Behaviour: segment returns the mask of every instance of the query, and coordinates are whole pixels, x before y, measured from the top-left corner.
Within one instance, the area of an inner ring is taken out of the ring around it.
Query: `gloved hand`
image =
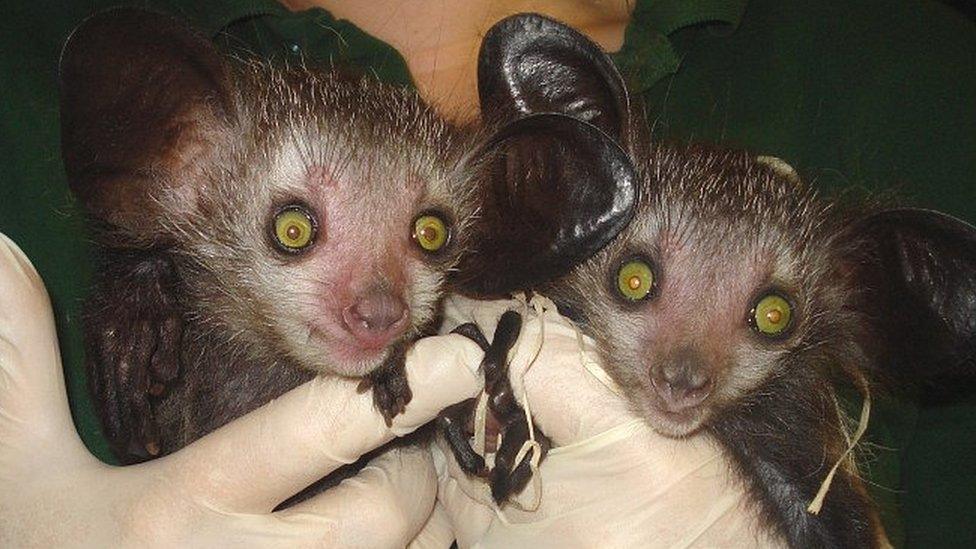
[[[21,250],[0,233],[0,547],[125,546],[203,547],[280,546],[402,547],[415,535],[429,515],[435,498],[435,473],[428,450],[417,448],[389,452],[373,460],[359,475],[320,495],[288,509],[272,513],[273,507],[305,486],[376,447],[429,421],[444,407],[479,393],[483,382],[473,373],[482,356],[479,347],[461,336],[434,337],[419,341],[407,355],[407,373],[415,398],[388,429],[367,394],[357,394],[355,381],[320,378],[298,387],[278,399],[167,457],[131,467],[111,467],[100,462],[85,449],[71,422],[50,304],[41,279]]]
[[[454,297],[447,302],[445,331],[457,324],[475,320],[489,339],[499,316],[510,308],[523,313],[523,329],[511,355],[510,377],[517,398],[525,407],[525,390],[533,420],[554,443],[538,472],[538,486],[531,482],[516,500],[499,511],[493,507],[486,483],[461,472],[445,442],[434,448],[439,484],[438,507],[412,547],[447,547],[455,535],[461,547],[740,547],[777,545],[778,541],[766,535],[720,448],[706,435],[677,440],[659,435],[638,418],[599,365],[594,341],[584,336],[544,298],[536,297],[530,306],[519,301],[479,302]],[[542,491],[536,508],[535,489]]]

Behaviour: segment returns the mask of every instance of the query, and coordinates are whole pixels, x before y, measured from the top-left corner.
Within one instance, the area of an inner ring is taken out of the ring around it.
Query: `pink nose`
[[[711,380],[707,378],[693,382],[677,381],[669,381],[657,378],[652,378],[652,385],[669,410],[676,413],[699,405],[709,396]]]
[[[343,309],[342,315],[345,326],[352,335],[362,343],[368,346],[381,346],[404,333],[409,323],[407,307],[401,298],[384,291],[365,293],[357,301]]]
[[[673,412],[679,412],[699,405],[708,397],[711,390],[713,381],[709,375],[709,371],[706,363],[697,352],[683,349],[668,358],[661,367],[652,372],[651,381],[654,388],[669,410]]]

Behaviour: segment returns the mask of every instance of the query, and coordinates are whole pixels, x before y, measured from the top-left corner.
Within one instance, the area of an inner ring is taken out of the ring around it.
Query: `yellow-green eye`
[[[636,301],[643,299],[650,293],[653,288],[654,282],[654,275],[652,269],[646,262],[634,259],[627,262],[622,265],[618,272],[617,279],[617,286],[618,290],[623,297],[629,300]]]
[[[757,301],[750,314],[750,322],[755,330],[764,335],[771,336],[782,335],[790,327],[792,318],[792,309],[790,303],[784,298],[777,294],[768,294]]]
[[[428,252],[435,252],[441,249],[448,241],[449,233],[446,224],[441,218],[436,215],[430,214],[423,214],[414,221],[412,235],[413,240],[424,250]]]
[[[273,235],[278,245],[287,252],[298,252],[308,247],[313,241],[316,231],[316,224],[310,213],[302,206],[292,205],[282,209],[275,215],[273,225]]]

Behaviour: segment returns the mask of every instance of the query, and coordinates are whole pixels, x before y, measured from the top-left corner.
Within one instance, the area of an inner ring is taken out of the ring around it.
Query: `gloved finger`
[[[476,323],[486,337],[490,340],[501,315],[511,309],[519,309],[521,305],[519,301],[514,299],[494,300],[478,300],[469,298],[456,294],[452,294],[445,299],[443,321],[440,327],[440,333],[448,333],[459,325],[470,322]]]
[[[344,480],[337,486],[310,499],[277,513],[280,519],[314,530],[317,526],[320,532],[327,533],[327,547],[404,547],[417,533],[429,517],[434,504],[437,486],[433,464],[429,452],[423,447],[405,447],[391,450],[375,458],[355,476]]]
[[[152,468],[159,461],[123,468],[120,472],[129,473],[132,488],[133,501],[124,506],[120,545],[167,547],[234,547],[403,547],[419,530],[429,514],[436,494],[436,480],[429,453],[424,448],[410,447],[387,452],[374,459],[354,477],[345,480],[337,486],[287,509],[273,513],[236,512],[209,505],[145,471]]]
[[[42,459],[50,454],[61,454],[62,461],[69,456],[92,460],[77,435],[70,417],[53,316],[49,299],[42,280],[22,250],[5,235],[0,234],[0,442],[0,448],[5,453],[15,451]],[[51,452],[51,445],[59,445],[59,452]]]
[[[491,500],[490,491],[483,481],[469,477],[463,473],[442,441],[438,441],[438,445],[432,445],[431,452],[437,476],[438,490],[438,502],[435,511],[443,512],[444,517],[438,520],[445,521],[450,525],[451,533],[461,547],[472,547],[485,535],[494,518],[494,511],[490,504]],[[442,521],[435,524],[441,528]]]
[[[325,376],[314,379],[164,459],[173,478],[215,506],[229,511],[268,512],[279,503],[340,466],[354,461],[367,452],[430,421],[442,408],[478,394],[484,381],[475,373],[483,352],[472,342],[459,334],[421,339],[407,353],[406,372],[414,396],[404,413],[394,418],[392,427],[387,427],[380,413],[374,409],[371,393],[357,393],[358,381]]]
[[[445,508],[439,501],[435,501],[435,504],[430,516],[424,524],[417,536],[406,546],[410,549],[448,549],[455,540],[455,535],[451,520]]]

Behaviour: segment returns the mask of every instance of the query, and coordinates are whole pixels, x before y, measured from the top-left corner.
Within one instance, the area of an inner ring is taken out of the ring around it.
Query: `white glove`
[[[492,504],[486,483],[462,473],[443,439],[434,450],[439,482],[438,506],[414,547],[447,547],[455,535],[461,547],[748,547],[777,545],[777,541],[766,535],[722,451],[705,435],[676,440],[659,435],[638,418],[599,366],[594,341],[582,335],[547,299],[536,297],[531,304],[546,308],[541,315],[521,301],[479,302],[454,297],[447,304],[448,329],[461,322],[476,321],[489,339],[499,316],[510,308],[523,313],[523,330],[511,354],[510,376],[516,397],[524,405],[523,386],[527,393],[532,419],[552,441],[554,447],[538,469],[538,487],[530,483],[517,499],[524,511],[510,504],[499,512]],[[541,489],[541,499],[533,512],[535,489]]]
[[[0,547],[124,546],[207,547],[287,546],[402,547],[414,536],[430,515],[436,491],[435,473],[428,450],[417,448],[389,452],[373,460],[359,475],[320,495],[288,509],[271,513],[276,504],[338,467],[432,419],[444,407],[479,393],[483,383],[474,372],[483,354],[477,346],[461,336],[432,337],[418,342],[407,355],[407,373],[414,396],[405,413],[395,418],[390,429],[373,407],[370,394],[357,394],[355,381],[318,377],[172,455],[131,467],[111,467],[100,462],[84,448],[70,418],[50,304],[41,279],[21,250],[0,233]]]

